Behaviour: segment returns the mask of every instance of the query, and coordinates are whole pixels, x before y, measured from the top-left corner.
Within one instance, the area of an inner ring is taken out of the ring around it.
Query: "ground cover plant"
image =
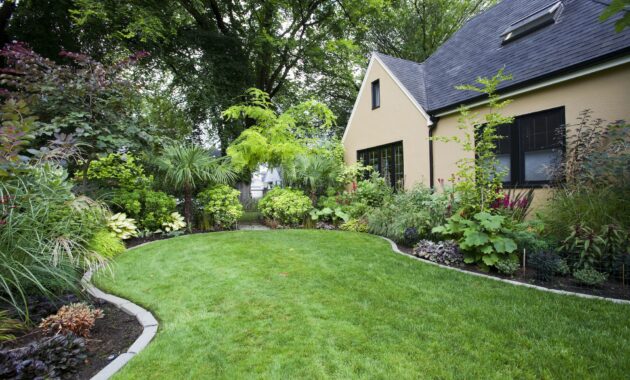
[[[118,257],[113,278],[106,274],[97,277],[97,286],[139,303],[153,311],[162,324],[155,340],[117,375],[121,379],[144,377],[172,379],[185,377],[338,378],[382,377],[387,378],[453,378],[464,373],[473,378],[623,378],[630,370],[630,314],[626,305],[559,295],[502,283],[428,265],[392,252],[389,243],[370,235],[337,231],[295,230],[229,232],[191,235],[153,243],[130,251]]]

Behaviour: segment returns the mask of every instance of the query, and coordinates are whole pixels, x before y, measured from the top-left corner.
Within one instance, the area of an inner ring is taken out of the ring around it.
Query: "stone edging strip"
[[[395,242],[383,236],[373,235],[379,237],[389,242],[394,252],[427,264],[434,265],[442,268],[460,272],[475,276],[481,277],[514,285],[536,289],[542,291],[564,295],[569,295],[583,298],[603,300],[619,304],[626,304],[630,305],[630,300],[625,300],[598,296],[561,290],[548,288],[531,284],[501,278],[461,269],[440,264],[419,258],[403,252],[399,250]]]
[[[93,274],[92,270],[88,270],[84,275],[81,282],[85,290],[94,297],[108,302],[130,315],[135,316],[138,321],[143,327],[143,332],[129,348],[125,353],[121,354],[90,379],[94,380],[107,380],[117,372],[138,353],[144,349],[156,335],[158,327],[158,322],[150,312],[128,300],[106,293],[97,288],[90,282]]]

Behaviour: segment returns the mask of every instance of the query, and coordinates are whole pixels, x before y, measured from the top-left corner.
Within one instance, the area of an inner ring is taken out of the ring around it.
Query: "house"
[[[458,107],[466,104],[481,115],[488,112],[487,101],[476,92],[456,90],[457,85],[474,83],[477,77],[492,77],[502,68],[514,78],[499,86],[499,94],[514,101],[501,112],[515,117],[515,123],[497,130],[506,137],[498,144],[497,156],[509,171],[505,179],[505,186],[522,188],[535,187],[538,194],[543,195],[549,182],[548,165],[558,157],[562,143],[556,136],[569,125],[575,123],[582,110],[591,109],[594,117],[610,121],[630,120],[630,28],[617,34],[613,25],[616,19],[601,23],[598,18],[606,6],[604,1],[588,0],[504,0],[470,20],[423,63],[419,63],[374,53],[371,58],[343,138],[346,163],[351,164],[359,160],[374,167],[395,186],[410,187],[417,183],[434,187],[439,179],[448,181],[457,169],[456,162],[466,154],[457,144],[429,140],[431,136],[451,136],[464,133],[458,129]]]

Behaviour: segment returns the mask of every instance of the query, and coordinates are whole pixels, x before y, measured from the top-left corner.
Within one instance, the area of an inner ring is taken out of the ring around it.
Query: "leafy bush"
[[[110,259],[115,257],[125,251],[125,246],[120,238],[113,234],[109,231],[104,229],[100,229],[91,239],[88,244],[88,248],[96,252],[105,258]]]
[[[608,279],[608,275],[604,273],[599,272],[591,267],[585,267],[585,268],[577,270],[573,273],[573,276],[579,283],[590,286],[599,286],[604,283]]]
[[[621,229],[615,225],[603,225],[600,230],[596,231],[586,226],[577,225],[571,228],[571,233],[562,243],[560,250],[572,258],[576,257],[574,268],[578,269],[595,266],[605,268],[608,272],[612,272],[615,268],[615,264],[622,255],[630,254],[630,236],[629,232]]]
[[[309,213],[311,220],[326,223],[338,224],[341,221],[345,222],[349,220],[350,216],[346,213],[339,207],[332,209],[328,207],[320,209],[313,208]]]
[[[507,275],[512,276],[520,267],[519,261],[509,257],[507,258],[502,258],[494,265],[498,272]]]
[[[143,189],[145,190],[119,191],[114,195],[113,202],[118,210],[125,213],[129,216],[137,221],[139,229],[154,232],[161,230],[164,223],[172,219],[171,214],[175,212],[177,203],[175,198],[163,192]]]
[[[505,216],[497,215],[492,215],[486,212],[479,212],[474,215],[472,219],[466,219],[459,215],[455,215],[448,219],[445,225],[433,228],[433,232],[457,239],[459,246],[465,253],[465,262],[470,263],[481,262],[488,266],[493,266],[502,258],[508,257],[517,250],[516,242],[510,237],[513,231],[507,227],[507,221]]]
[[[346,231],[361,232],[363,233],[368,232],[368,226],[366,221],[362,219],[351,219],[346,222],[342,224],[341,223],[340,229]]]
[[[356,186],[353,196],[354,200],[373,208],[380,207],[392,194],[392,189],[386,182],[384,178],[379,177],[375,172],[369,179],[359,181]]]
[[[534,189],[532,188],[525,191],[521,189],[511,189],[508,191],[502,193],[490,206],[495,212],[506,216],[518,222],[523,222],[528,214],[534,197]]]
[[[260,211],[265,218],[275,221],[286,226],[295,226],[302,223],[307,213],[312,207],[310,199],[300,191],[289,188],[282,188],[276,187],[270,191],[260,200],[259,205]]]
[[[565,275],[569,273],[568,267],[565,261],[557,254],[551,251],[541,251],[539,252],[533,252],[527,256],[527,265],[535,269],[536,269],[536,278],[541,281],[548,282],[552,280],[555,275]]]
[[[421,186],[417,186],[409,191],[397,193],[387,199],[381,207],[371,210],[368,214],[368,223],[370,232],[387,237],[401,244],[405,241],[405,231],[409,228],[415,228],[418,234],[418,238],[434,238],[432,231],[433,227],[444,223],[449,205],[449,196],[445,193],[438,193],[428,188]],[[414,240],[407,243],[413,246]]]
[[[455,266],[461,266],[464,262],[464,257],[455,241],[447,241],[435,242],[428,240],[421,240],[416,246],[413,251],[414,255],[421,258],[444,265]]]
[[[103,318],[102,310],[94,308],[84,303],[74,303],[76,304],[65,305],[61,307],[57,313],[48,317],[41,321],[39,327],[43,329],[45,333],[57,335],[60,334],[66,335],[71,334],[84,337],[88,337],[90,332],[98,318]]]
[[[125,240],[135,236],[137,236],[137,228],[135,224],[135,220],[127,217],[124,213],[116,213],[110,217],[107,223],[108,227],[113,235],[118,239]]]
[[[163,229],[166,233],[171,233],[179,231],[187,226],[182,215],[177,212],[172,212],[169,219],[162,223]]]
[[[66,378],[75,373],[77,369],[87,359],[85,341],[81,338],[68,335],[57,335],[50,338],[46,337],[31,343],[28,346],[16,349],[8,349],[0,351],[0,378],[7,379],[53,379]]]
[[[197,199],[203,210],[204,217],[208,219],[209,224],[216,229],[229,229],[234,228],[239,219],[243,214],[243,207],[239,201],[240,191],[226,185],[219,185],[206,189],[198,194]]]
[[[128,190],[139,189],[144,189],[151,185],[153,178],[145,174],[143,165],[139,164],[136,157],[129,153],[122,154],[120,153],[110,153],[110,154],[97,160],[90,162],[87,173],[88,180],[95,181],[102,186],[112,188],[120,188]]]

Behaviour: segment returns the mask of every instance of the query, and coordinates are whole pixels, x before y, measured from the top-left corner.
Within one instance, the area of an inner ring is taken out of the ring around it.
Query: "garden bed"
[[[61,376],[65,379],[90,379],[119,355],[125,353],[142,332],[142,328],[134,316],[129,315],[112,305],[103,301],[94,300],[90,303],[103,311],[103,318],[97,319],[89,337],[85,338],[86,358],[74,373]],[[0,345],[0,349],[18,349],[45,337],[43,332],[40,328],[36,327],[23,332],[13,340],[7,341]]]
[[[509,276],[493,271],[484,271],[480,269],[475,265],[466,264],[462,266],[454,266],[452,267],[467,271],[528,284],[535,285],[551,289],[574,292],[584,294],[617,299],[630,300],[630,283],[626,283],[624,287],[621,282],[609,280],[598,287],[588,287],[580,284],[570,277],[555,276],[551,281],[542,281],[536,278],[536,270],[531,268],[520,268],[513,276]],[[413,248],[397,244],[398,249],[406,254],[427,262],[433,262],[424,258],[414,255]]]

